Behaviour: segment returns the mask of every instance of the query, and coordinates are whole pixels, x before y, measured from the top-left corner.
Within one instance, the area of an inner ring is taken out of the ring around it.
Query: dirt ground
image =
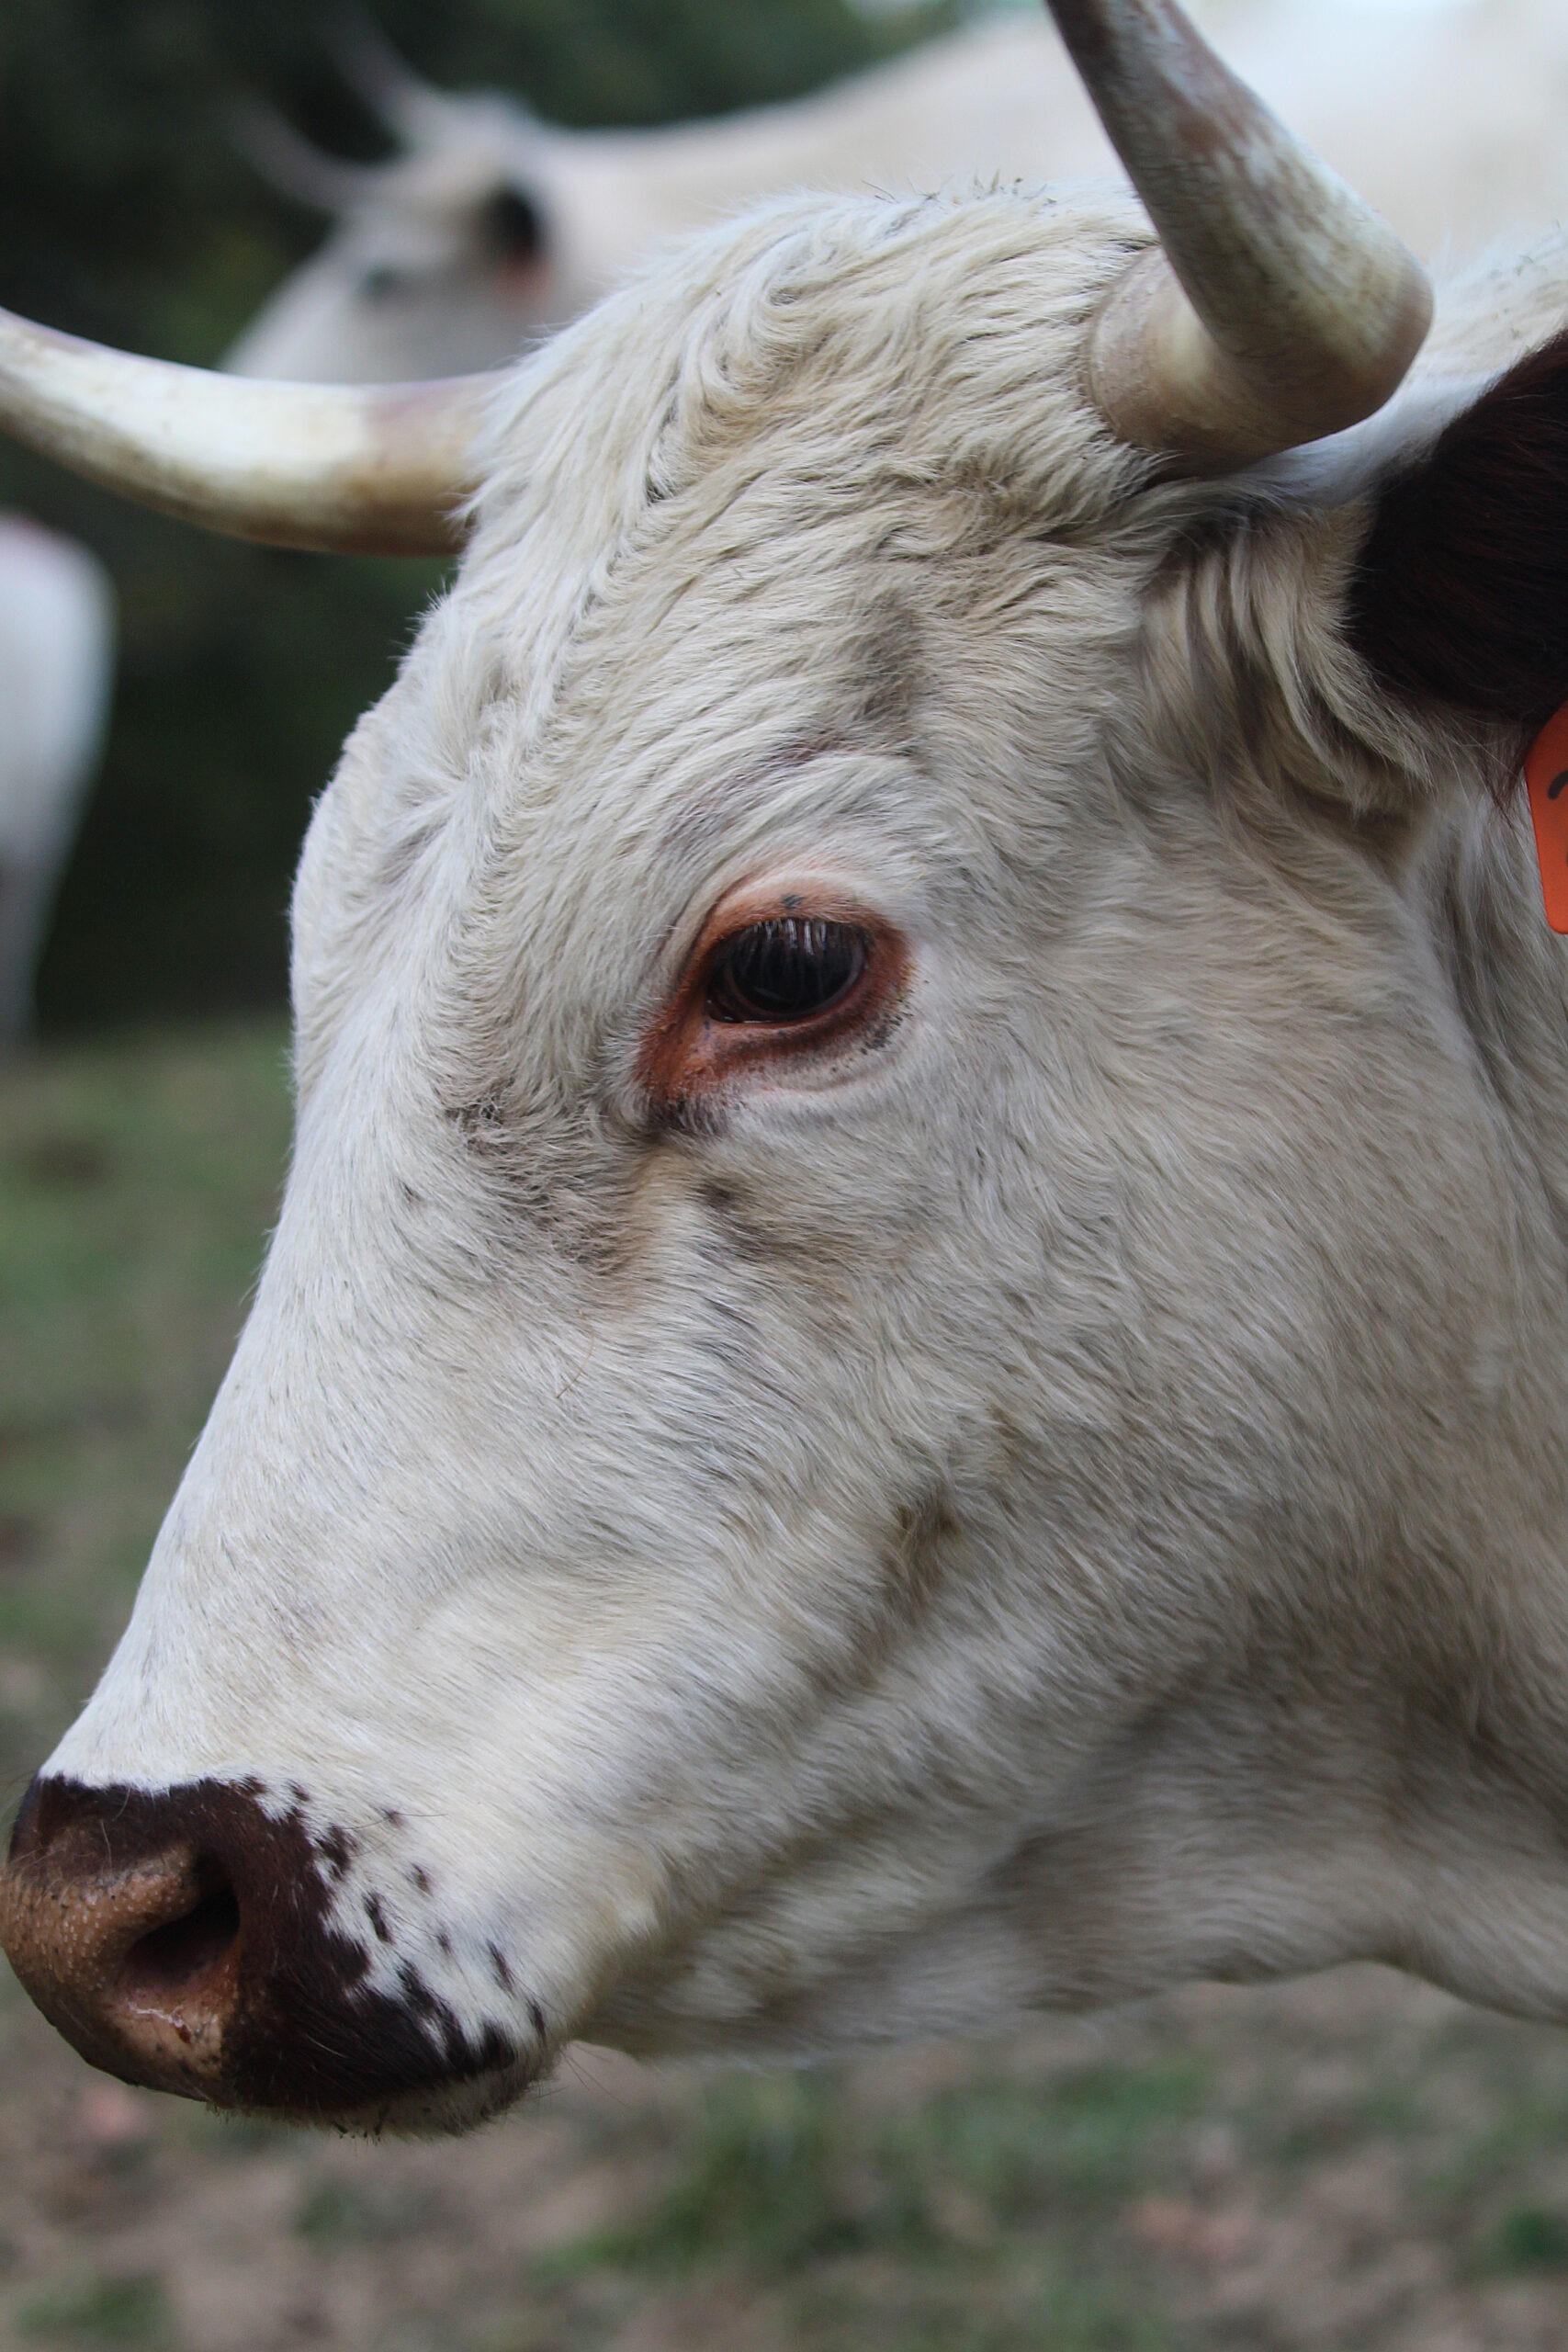
[[[179,2346],[237,2352],[309,2346],[498,2352],[716,2352],[961,2346],[964,2352],[1152,2352],[1168,2346],[1335,2352],[1558,2352],[1568,2332],[1568,2056],[1550,2035],[1475,2017],[1440,1995],[1369,1969],[1266,1992],[1196,1991],[1137,2019],[1037,2028],[1006,2047],[907,2052],[818,2076],[702,2077],[583,2051],[530,2109],[463,2143],[378,2145],[237,2124],[91,2075],[13,1994],[0,2027],[0,2342]]]
[[[644,2070],[604,2052],[579,2052],[525,2110],[462,2143],[378,2145],[231,2122],[92,2074],[62,2045],[0,1973],[0,2346],[142,2346],[179,2352],[261,2352],[301,2345],[392,2352],[1558,2352],[1568,2341],[1568,2035],[1487,2017],[1392,1973],[1364,1968],[1278,1989],[1197,1988],[1148,2010],[1091,2024],[1043,2021],[1008,2044],[901,2052],[828,2072],[776,2075]],[[279,1032],[262,1026],[39,1053],[0,1074],[0,1815],[85,1693],[123,1617],[142,1556],[229,1349],[275,1200],[288,1126]]]

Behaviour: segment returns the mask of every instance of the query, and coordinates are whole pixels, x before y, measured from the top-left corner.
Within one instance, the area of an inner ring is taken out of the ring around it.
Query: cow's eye
[[[638,1074],[650,1110],[664,1121],[694,1115],[750,1075],[765,1087],[770,1075],[827,1084],[859,1065],[862,1056],[891,1041],[913,964],[909,944],[889,921],[836,882],[811,873],[752,879],[731,889],[712,911],[684,963],[673,992],[647,1032],[638,1058]]]
[[[499,190],[484,206],[483,229],[491,245],[508,264],[520,265],[536,261],[542,255],[546,243],[544,224],[537,206],[523,191],[509,187]]]
[[[711,1018],[722,1022],[775,1025],[806,1021],[831,1008],[850,992],[866,967],[866,935],[854,926],[820,919],[785,916],[747,926],[725,943],[709,972],[707,1007]]]

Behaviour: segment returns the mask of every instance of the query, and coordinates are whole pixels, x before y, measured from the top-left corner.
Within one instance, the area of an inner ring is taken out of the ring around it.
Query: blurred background
[[[105,762],[61,896],[38,980],[39,1018],[46,1033],[139,1015],[276,1004],[284,992],[288,888],[306,813],[354,717],[383,686],[410,620],[438,582],[436,569],[279,555],[219,542],[130,508],[0,444],[0,500],[84,540],[105,559],[120,594],[119,676]],[[52,324],[162,357],[213,365],[277,282],[322,236],[321,217],[275,193],[242,157],[231,130],[237,101],[262,96],[318,143],[351,158],[386,153],[388,134],[333,63],[322,0],[5,0],[0,8],[0,303]],[[831,0],[452,0],[438,7],[389,0],[376,20],[419,72],[452,88],[507,88],[561,124],[646,124],[794,96],[920,37],[951,12],[916,6],[865,13]]]
[[[1003,2047],[953,2046],[786,2076],[654,2072],[584,2052],[525,2114],[452,2146],[371,2146],[231,2123],[92,2075],[43,2027],[0,1963],[0,2346],[132,2345],[198,2352],[327,2345],[351,2352],[1558,2352],[1568,2337],[1568,2043],[1372,1969],[1259,1992],[1210,1987],[1094,2024],[1043,2022]],[[83,541],[107,562],[118,594],[118,674],[104,762],[62,886],[39,976],[39,1039],[0,1062],[0,1820],[85,1692],[123,1623],[146,1552],[229,1354],[276,1203],[289,1130],[284,990],[288,887],[304,820],[349,723],[384,683],[438,570],[271,554],[208,539],[100,496],[0,443],[0,500]],[[169,358],[212,362],[321,232],[319,219],[268,189],[231,141],[235,103],[261,96],[324,149],[367,160],[387,152],[387,134],[328,53],[323,0],[0,0],[0,301],[53,323]],[[420,73],[454,88],[493,84],[566,124],[651,123],[795,94],[929,35],[956,11],[799,0],[378,0],[377,21]]]

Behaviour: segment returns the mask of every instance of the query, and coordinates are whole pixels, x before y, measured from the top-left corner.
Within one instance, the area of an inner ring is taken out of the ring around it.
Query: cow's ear
[[[1425,460],[1384,489],[1353,581],[1347,616],[1349,640],[1378,675],[1401,696],[1448,706],[1534,732],[1568,697],[1568,332],[1511,368],[1446,428]]]

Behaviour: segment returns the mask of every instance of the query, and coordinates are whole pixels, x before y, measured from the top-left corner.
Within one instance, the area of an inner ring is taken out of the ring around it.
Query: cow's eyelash
[[[784,915],[746,926],[720,944],[707,970],[706,1004],[710,1018],[726,1023],[780,1025],[804,1023],[840,1005],[865,972],[871,946],[867,935],[858,926],[818,917]]]

